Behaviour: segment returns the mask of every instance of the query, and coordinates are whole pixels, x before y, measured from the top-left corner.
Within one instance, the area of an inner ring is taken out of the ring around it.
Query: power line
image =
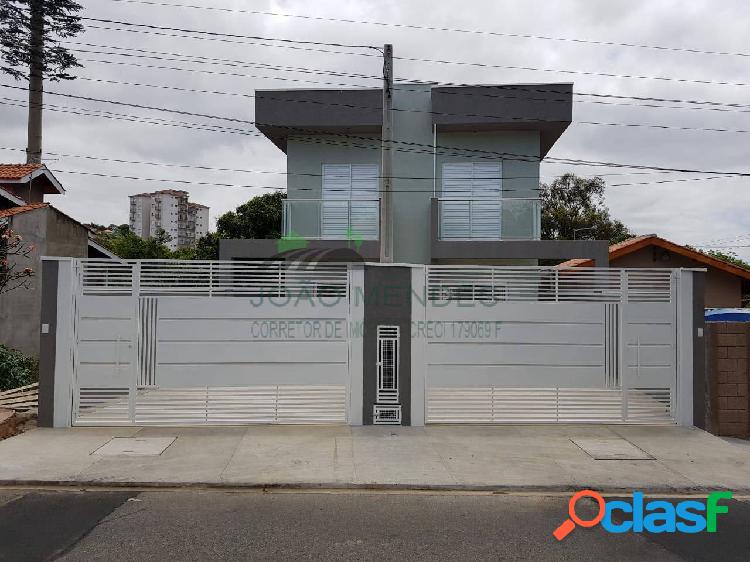
[[[208,171],[251,173],[283,175],[293,175],[307,177],[323,177],[323,174],[311,173],[291,173],[285,172],[214,167],[198,165],[192,165],[130,160],[87,155],[82,155],[48,152],[49,155],[64,158],[77,158],[89,160],[184,169],[196,169]],[[175,179],[149,178],[90,172],[77,170],[67,170],[57,169],[55,172],[88,175],[118,179],[126,179],[144,181],[156,181],[206,186],[242,188],[251,188],[284,190],[288,188],[277,186],[208,182]],[[612,184],[608,187],[658,184],[671,182],[698,181],[718,178],[692,178],[686,179],[665,180],[652,182]],[[398,193],[433,193],[433,189],[397,189],[392,191]],[[511,179],[536,179],[537,176],[504,176],[497,178],[485,178],[506,180]],[[432,181],[432,177],[391,176],[395,179],[418,180],[428,180]],[[501,193],[513,191],[539,191],[539,188],[521,189],[510,189],[502,187]],[[295,191],[317,191],[319,188],[302,188],[295,188]],[[24,150],[10,147],[0,147],[1,150],[23,151]],[[372,192],[381,194],[382,190],[379,189]],[[347,191],[334,189],[333,191]],[[519,198],[520,202],[526,199]]]
[[[133,176],[118,175],[93,172],[89,172],[77,170],[67,170],[57,169],[56,173],[66,173],[118,179],[125,179],[135,181],[142,181],[166,183],[173,183],[202,186],[242,188],[270,189],[280,191],[286,191],[286,188],[277,186],[257,185],[243,185],[223,183],[204,182],[176,179],[148,178]]]
[[[352,78],[374,79],[381,80],[380,76],[306,67],[292,67],[271,64],[184,54],[124,47],[100,45],[88,43],[66,42],[66,44],[87,46],[99,48],[147,53],[147,55],[102,51],[92,51],[84,49],[71,49],[76,52],[127,57],[143,58],[191,64],[219,64],[223,66],[258,68],[287,72],[295,72],[318,75],[328,75]],[[588,103],[609,105],[677,109],[692,109],[723,111],[735,111],[739,108],[748,108],[750,105],[744,104],[719,102],[706,100],[676,99],[639,96],[631,96],[585,92],[572,92],[573,97],[588,97],[668,103],[680,103],[692,105],[697,107],[686,107],[645,104],[614,103],[605,101],[579,100]],[[477,96],[504,99],[523,99],[528,101],[553,102],[566,102],[570,98],[534,98],[477,92],[445,91],[441,92],[448,95]],[[556,93],[570,95],[570,91],[565,92],[548,88],[543,89],[537,86],[508,84],[495,86],[499,89],[543,93],[547,95]],[[328,85],[369,88],[373,86],[366,85],[330,82],[321,82],[293,79],[287,77],[261,76],[265,78],[314,83]],[[441,82],[437,87],[470,87],[476,85],[463,83]],[[199,69],[161,67],[145,67],[152,68],[200,72]],[[402,82],[398,90],[416,92],[421,90],[406,88]],[[93,62],[124,64],[119,61],[103,61],[84,59]],[[244,74],[230,74],[235,76],[252,77]],[[167,58],[162,55],[182,58]],[[750,112],[743,110],[738,112]]]
[[[381,51],[380,47],[370,45],[350,44],[283,38],[233,34],[211,31],[186,29],[131,22],[126,22],[108,19],[84,17],[80,18],[87,21],[125,26],[131,26],[152,29],[164,30],[182,33],[188,33],[209,36],[226,37],[240,39],[246,39],[306,45],[325,46],[329,46],[343,48],[350,48],[371,49]]]
[[[547,157],[547,161],[570,165],[614,167],[663,171],[730,176],[750,176],[750,172],[737,172],[707,171],[684,168],[672,168],[653,166],[636,165],[608,162],[593,161],[554,157]],[[509,159],[534,162],[540,160],[539,155],[523,155],[476,149],[468,149],[460,147],[449,147],[440,145],[434,146],[430,144],[400,141],[393,141],[397,145],[403,145],[410,148],[421,148],[424,153],[437,149],[457,151],[453,155],[479,154],[488,155],[496,159],[500,157],[504,159]],[[286,126],[280,128],[311,134],[320,134],[372,142],[372,138],[342,133],[336,133],[328,131],[316,131],[303,128]],[[233,118],[200,114],[178,110],[173,111],[177,113],[204,117],[221,119],[248,124],[254,124],[254,122]],[[133,106],[148,109],[164,109],[123,102],[118,102],[124,105]],[[83,96],[76,96],[68,94],[61,94],[71,97],[96,101],[100,100]],[[416,152],[413,150],[405,150],[398,146],[392,149],[404,152]],[[340,145],[346,145],[341,143],[326,142],[323,144]],[[17,89],[25,89],[20,87],[0,85]],[[365,148],[380,148],[364,145]]]
[[[256,122],[232,117],[198,113],[171,108],[165,108],[121,101],[89,97],[50,91],[46,91],[47,94],[102,103],[106,103],[149,110],[201,117],[251,125],[256,125]],[[744,134],[750,133],[750,129],[737,129],[679,126],[648,123],[626,123],[580,120],[573,123],[592,126],[622,127],[631,128],[644,128],[664,130]],[[417,113],[444,116],[491,118],[501,118],[516,121],[545,123],[546,122],[558,122],[557,120],[541,119],[500,115],[468,114],[462,114],[400,108],[393,108],[394,112]],[[265,95],[263,98],[277,101],[341,107],[352,109],[377,110],[378,106],[364,106],[352,104],[316,100],[281,98]],[[0,84],[3,87],[27,91],[29,89],[23,87],[4,84]],[[252,93],[246,97],[256,97]],[[262,125],[273,125],[260,123]]]
[[[188,129],[203,130],[211,132],[215,132],[237,134],[256,137],[264,137],[261,133],[252,132],[218,125],[196,123],[168,120],[162,118],[115,113],[102,110],[91,110],[84,108],[77,108],[46,103],[42,106],[48,110],[54,112],[66,113],[91,117],[97,117],[123,121],[176,127]],[[2,97],[1,99],[6,101],[0,102],[2,105],[6,105],[24,108],[28,107],[25,101]]]
[[[100,156],[52,152],[47,152],[47,154],[61,158],[69,158],[111,162],[121,164],[132,164],[184,169],[194,169],[206,171],[257,174],[266,174],[307,177],[325,177],[322,173],[311,173],[235,168],[227,168],[190,164],[180,164],[122,159]],[[596,177],[663,174],[669,172],[638,172],[634,173],[610,173],[598,174]],[[393,179],[420,180],[433,180],[433,176],[410,176],[392,175]],[[525,176],[510,176],[504,175],[496,178],[489,177],[484,179],[538,179],[539,175]],[[24,149],[9,147],[0,147],[1,150],[24,152]],[[692,178],[697,180],[710,178]],[[630,184],[613,184],[613,186]],[[467,177],[458,179],[471,179]]]
[[[500,32],[488,30],[406,24],[368,20],[362,20],[293,14],[254,10],[228,8],[212,6],[201,6],[143,0],[111,0],[116,2],[148,5],[175,8],[175,7],[257,15],[303,19],[307,20],[369,25],[417,30],[446,32],[516,38],[587,44],[610,47],[610,46],[657,50],[695,54],[749,57],[750,53],[710,50],[682,47],[586,39],[549,36],[534,34]]]
[[[245,68],[259,68],[284,71],[368,79],[383,79],[379,76],[355,73],[306,67],[296,67],[277,64],[245,61],[233,59],[226,59],[187,54],[114,46],[110,46],[76,42],[66,42],[66,44],[91,47],[103,49],[113,49],[117,51],[132,51],[146,54],[139,54],[105,51],[96,51],[72,48],[71,51],[93,54],[113,55],[125,57],[132,57],[198,64],[214,64],[218,63],[224,66],[235,66]],[[182,57],[178,59],[172,59],[166,57]],[[186,58],[191,60],[183,60]]]
[[[244,73],[237,73],[204,69],[198,69],[153,65],[142,64],[133,62],[101,60],[93,59],[80,58],[81,61],[124,66],[129,66],[160,70],[172,70],[214,75],[229,76],[244,78],[258,78],[279,80],[303,83],[313,83],[326,85],[350,87],[352,85],[347,83],[325,82],[316,82],[308,80],[285,77],[252,75]],[[179,61],[183,63],[189,61]]]
[[[686,78],[611,73],[607,72],[547,68],[526,66],[494,64],[490,63],[409,57],[394,57],[394,59],[411,62],[424,62],[434,64],[442,64],[510,70],[517,70],[589,76],[597,76],[610,78],[666,81],[682,83],[744,87],[750,86],[750,83]],[[220,39],[224,37],[246,39],[275,40],[246,36],[196,30],[190,30],[130,22],[124,22],[113,20],[98,20],[94,18],[82,18],[128,27],[137,27],[137,30],[130,29],[104,28],[93,26],[88,27],[98,29],[106,29],[116,31],[131,31],[185,38],[198,38],[185,35],[173,35],[161,33],[153,30],[177,31],[183,33],[193,33],[203,35],[203,39],[213,40],[216,36]],[[303,49],[334,54],[372,57],[380,55],[363,52],[353,52],[333,51],[329,49],[315,49],[305,48]],[[278,44],[258,44],[264,46],[278,47]],[[359,46],[375,49],[378,47],[366,46]]]

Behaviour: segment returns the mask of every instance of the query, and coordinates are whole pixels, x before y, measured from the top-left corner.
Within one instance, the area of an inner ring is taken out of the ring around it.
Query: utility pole
[[[42,124],[43,102],[43,68],[44,46],[44,0],[30,0],[30,51],[28,108],[27,163],[42,163]]]
[[[383,112],[381,142],[381,165],[382,191],[380,203],[380,263],[393,263],[393,219],[392,196],[392,143],[393,139],[392,116],[393,86],[393,48],[391,44],[385,44],[383,52],[384,57],[383,72]]]

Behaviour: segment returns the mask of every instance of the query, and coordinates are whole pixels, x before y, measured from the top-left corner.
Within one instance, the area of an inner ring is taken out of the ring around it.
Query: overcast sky
[[[750,86],[699,84],[690,81],[750,83],[750,56],[725,55],[403,28],[163,6],[112,0],[81,0],[87,17],[234,34],[370,45],[393,43],[395,56],[472,62],[495,65],[672,78],[686,81],[626,78],[395,60],[395,77],[441,82],[493,83],[573,81],[576,92],[745,104],[744,109],[710,105],[727,111],[706,110],[695,104],[669,103],[686,109],[642,107],[648,103],[577,96],[573,123],[547,156],[717,171],[750,171],[749,133],[587,125],[579,121],[664,125],[679,127],[750,130]],[[211,206],[211,227],[217,216],[265,190],[260,188],[181,185],[169,180],[284,187],[284,175],[171,168],[55,156],[50,153],[276,172],[285,171],[285,155],[264,137],[254,136],[250,125],[47,95],[45,101],[63,111],[45,112],[44,149],[48,165],[69,191],[64,197],[51,197],[53,204],[82,222],[127,223],[129,194],[166,188],[187,189],[192,200]],[[71,48],[97,52],[77,53],[85,67],[74,72],[81,80],[46,85],[46,90],[249,120],[254,119],[254,89],[322,86],[310,81],[379,87],[377,80],[256,68],[261,63],[374,75],[381,71],[379,58],[280,47],[163,36],[93,28],[116,26],[88,21],[86,33],[74,39]],[[622,2],[542,0],[506,1],[389,0],[309,1],[152,0],[156,3],[173,3],[408,24],[750,54],[750,14],[744,1],[681,1],[655,0]],[[655,232],[677,242],[718,246],[750,246],[750,178],[716,179],[696,181],[608,187],[606,200],[613,214],[639,234]],[[26,110],[11,100],[25,104],[25,91],[0,87],[1,162],[23,161],[26,143]],[[627,170],[541,164],[544,182],[568,170],[583,175],[606,174],[607,184],[651,182],[700,176],[680,174],[624,174]],[[227,66],[214,62],[175,62],[146,57],[183,58],[187,55],[244,61],[255,67]],[[231,127],[236,133],[164,125],[166,121]],[[154,118],[162,125],[101,117],[112,113]],[[159,182],[83,175],[74,171],[164,180]],[[101,116],[75,115],[70,108],[94,110]],[[132,64],[186,68],[194,71],[148,68]],[[217,92],[200,94],[146,85]],[[739,255],[750,259],[750,248],[735,247]],[[157,55],[122,48],[180,54]],[[0,84],[21,85],[3,75]],[[595,104],[596,100],[630,105]],[[112,84],[103,81],[127,82],[140,85]]]

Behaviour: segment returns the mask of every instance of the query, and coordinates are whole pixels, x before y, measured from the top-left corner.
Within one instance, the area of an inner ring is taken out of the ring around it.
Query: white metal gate
[[[675,421],[677,314],[674,270],[557,269],[428,266],[426,285],[425,320],[434,325],[426,342],[426,423],[608,422],[612,423],[670,423]]]
[[[155,424],[338,423],[347,422],[348,362],[348,273],[346,265],[293,266],[276,263],[141,261],[132,263],[90,260],[76,261],[74,370],[73,375],[73,421],[74,425]]]
[[[400,330],[399,326],[381,325],[377,329],[377,378],[376,403],[373,408],[373,423],[377,425],[382,424],[401,424],[401,408],[399,394]]]

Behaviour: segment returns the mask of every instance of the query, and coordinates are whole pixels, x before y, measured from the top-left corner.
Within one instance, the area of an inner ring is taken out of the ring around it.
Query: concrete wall
[[[647,247],[611,261],[610,266],[618,268],[706,268],[706,264],[696,261],[661,248],[653,247]],[[739,277],[709,266],[705,279],[705,308],[726,308],[741,307],[742,281]]]
[[[16,215],[11,217],[11,228],[22,236],[28,244],[36,246],[30,260],[19,260],[19,267],[31,267],[36,274],[29,279],[29,288],[19,288],[0,296],[0,343],[19,350],[37,358],[39,354],[39,334],[41,310],[41,256],[87,257],[88,251],[87,231],[84,227],[50,207],[45,207]]]
[[[706,326],[706,369],[708,380],[708,391],[706,397],[706,414],[707,429],[716,435],[750,438],[750,393],[748,389],[750,382],[750,323],[718,323],[708,322]]]

